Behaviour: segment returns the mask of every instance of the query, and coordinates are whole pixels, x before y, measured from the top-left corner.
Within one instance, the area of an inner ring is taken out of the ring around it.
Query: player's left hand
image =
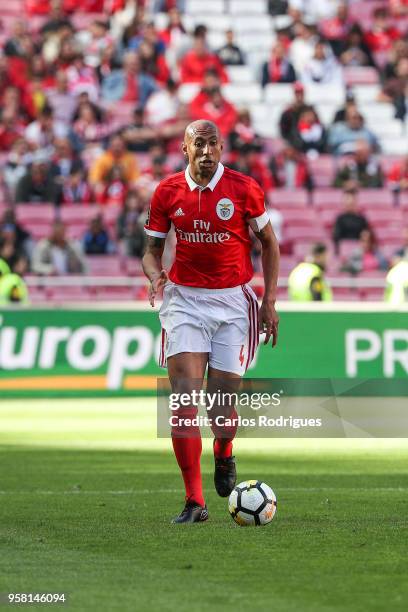
[[[275,309],[275,304],[271,302],[263,302],[260,308],[259,315],[260,333],[265,333],[264,345],[268,344],[268,343],[272,336],[272,347],[276,346],[278,338],[278,331],[279,317]]]
[[[155,274],[153,278],[151,279],[149,289],[149,302],[153,308],[155,304],[155,297],[158,291],[165,285],[168,280],[168,275],[166,270],[161,270],[160,274]]]

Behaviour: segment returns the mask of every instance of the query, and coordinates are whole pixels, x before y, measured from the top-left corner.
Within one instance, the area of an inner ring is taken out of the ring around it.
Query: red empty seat
[[[340,288],[332,288],[333,294],[333,299],[337,301],[359,301],[359,292],[357,289],[350,287],[342,287]]]
[[[402,226],[387,225],[389,226],[383,225],[378,225],[375,229],[376,236],[380,242],[385,241],[390,242],[394,241],[397,246],[401,240],[402,241]]]
[[[144,274],[141,259],[135,258],[127,258],[125,262],[125,266],[127,274],[131,276],[141,276]],[[147,278],[146,281],[147,283]]]
[[[46,224],[50,227],[55,219],[55,208],[53,204],[47,203],[22,203],[15,206],[17,220],[25,227],[30,230],[31,224],[39,223]]]
[[[306,241],[304,240],[309,240],[313,242],[319,241],[323,241],[327,238],[327,234],[325,230],[322,226],[316,226],[312,225],[310,226],[297,226],[289,227],[285,228],[285,239],[294,241],[299,240]]]
[[[104,301],[127,301],[136,299],[136,292],[135,287],[129,286],[130,287],[123,286],[119,287],[107,287],[95,288],[95,296],[97,300]]]
[[[96,204],[90,205],[85,205],[76,204],[70,205],[62,206],[60,210],[60,217],[63,222],[69,224],[73,222],[81,222],[86,224],[99,213],[103,214],[104,210],[100,206]]]
[[[360,189],[358,199],[360,206],[368,208],[375,206],[391,207],[393,203],[392,192],[387,189]]]
[[[280,259],[280,275],[283,276],[288,275],[298,263],[298,258],[294,256],[282,255]]]
[[[326,189],[318,189],[313,192],[313,204],[315,207],[324,209],[327,208],[333,208],[340,209],[342,206],[344,197],[341,189],[328,188]]]
[[[345,81],[347,86],[360,85],[368,85],[377,84],[379,80],[378,72],[374,67],[366,66],[350,66],[344,68],[344,75]]]
[[[40,222],[32,221],[28,223],[22,222],[22,224],[26,230],[30,233],[33,239],[37,240],[48,237],[51,232],[51,223],[39,221]]]
[[[67,224],[66,231],[66,235],[69,239],[78,240],[82,239],[88,227],[88,223],[84,222],[71,222]]]
[[[403,224],[403,215],[402,210],[398,208],[384,209],[378,209],[373,207],[371,208],[366,208],[365,214],[370,224],[374,226],[380,226],[392,224],[399,225]]]
[[[117,255],[96,255],[92,256],[87,256],[86,260],[90,276],[123,276],[124,272],[123,260]]]
[[[293,207],[303,207],[307,206],[308,202],[308,191],[301,189],[292,190],[286,189],[277,189],[269,192],[268,195],[269,203],[271,206],[279,209],[292,206]]]
[[[314,242],[313,240],[297,239],[293,244],[293,250],[294,256],[297,261],[303,261],[306,256],[309,255]]]
[[[47,300],[50,301],[66,303],[66,302],[89,301],[90,299],[90,293],[87,287],[78,286],[74,286],[66,285],[68,286],[51,287],[47,289]]]
[[[348,259],[359,246],[359,241],[353,240],[342,240],[339,244],[339,253],[340,259],[345,260],[343,259]]]
[[[281,212],[284,220],[284,223],[288,225],[309,225],[318,223],[318,219],[316,218],[316,214],[314,210],[308,207],[308,208],[293,209],[289,208],[283,208]]]
[[[308,160],[309,169],[313,178],[313,181],[315,188],[323,188],[330,187],[333,183],[335,171],[335,165],[333,157],[329,155],[321,155],[315,159]]]
[[[399,202],[402,209],[407,210],[408,210],[408,191],[403,191],[405,192],[401,192],[400,197],[400,202]]]

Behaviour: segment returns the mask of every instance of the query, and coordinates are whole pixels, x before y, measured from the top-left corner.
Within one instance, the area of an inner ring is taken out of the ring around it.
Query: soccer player
[[[264,194],[254,179],[223,166],[220,162],[223,145],[217,125],[209,121],[197,120],[186,127],[182,149],[188,163],[186,170],[169,176],[159,184],[153,196],[145,229],[148,238],[143,263],[144,272],[150,281],[149,297],[152,307],[157,293],[163,287],[163,303],[160,310],[162,330],[161,365],[167,365],[172,393],[193,393],[201,388],[207,367],[207,389],[228,390],[238,389],[241,378],[250,364],[258,345],[260,331],[265,333],[265,345],[272,339],[272,346],[276,345],[279,321],[275,306],[279,259],[279,247],[265,208]],[[172,429],[173,448],[183,477],[186,493],[185,507],[173,523],[193,523],[207,520],[208,513],[203,494],[200,464],[202,445],[199,427],[185,427],[181,417]],[[236,432],[236,418],[232,418],[226,426],[212,427],[215,437],[213,446],[215,462],[214,484],[218,494],[226,498],[234,488],[236,481],[235,461],[232,455],[232,442]],[[253,275],[249,226],[261,242],[265,292],[260,310],[255,295],[248,284]],[[177,237],[176,256],[169,274],[163,269],[161,260],[166,237],[172,223]],[[197,415],[197,406],[179,409],[178,416],[185,418]],[[235,407],[231,408],[229,416],[236,417]]]

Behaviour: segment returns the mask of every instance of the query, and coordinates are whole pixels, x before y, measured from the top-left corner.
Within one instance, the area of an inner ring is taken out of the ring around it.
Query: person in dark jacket
[[[48,158],[45,154],[38,152],[33,157],[32,163],[26,174],[20,178],[17,184],[15,198],[16,203],[33,202],[50,202],[56,204],[60,203],[61,193],[61,188],[56,182],[49,169]]]
[[[343,212],[338,215],[333,226],[333,240],[337,254],[339,250],[339,245],[342,240],[359,240],[362,230],[367,229],[369,226],[368,222],[365,216],[358,211],[358,203],[357,199],[358,195],[358,190],[354,187],[350,186],[345,189],[343,193],[344,208]]]

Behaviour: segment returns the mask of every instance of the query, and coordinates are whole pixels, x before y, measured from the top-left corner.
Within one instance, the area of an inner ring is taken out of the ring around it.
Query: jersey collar
[[[224,168],[223,164],[219,162],[217,169],[211,180],[205,188],[210,188],[213,192],[223,174]],[[197,188],[204,189],[196,183],[192,178],[189,171],[189,164],[185,171],[185,178],[188,185],[191,191],[193,191]]]

